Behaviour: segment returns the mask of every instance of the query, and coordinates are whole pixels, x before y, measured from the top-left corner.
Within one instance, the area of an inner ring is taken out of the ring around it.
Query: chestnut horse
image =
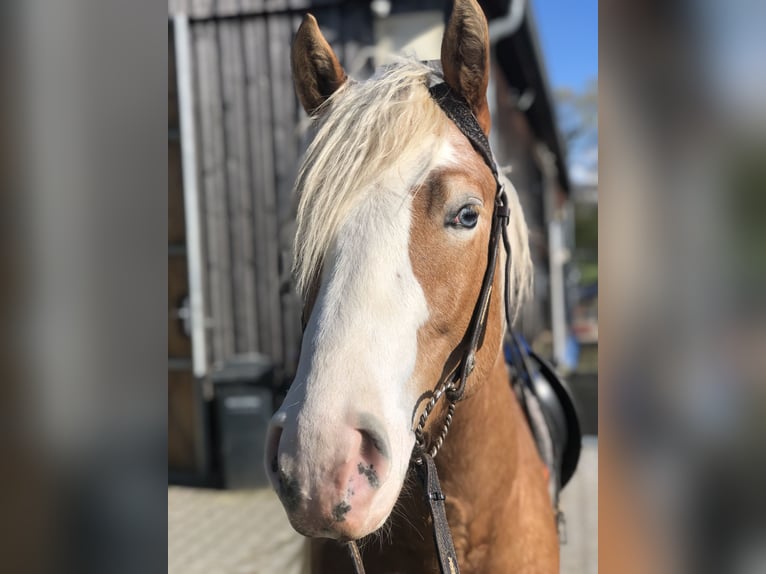
[[[443,81],[466,101],[485,134],[491,129],[488,107],[489,42],[486,20],[476,0],[456,0],[443,40],[441,58],[443,78],[426,64],[407,60],[386,68],[364,83],[349,80],[311,15],[305,17],[292,47],[293,76],[299,100],[315,122],[316,132],[295,184],[299,199],[294,271],[307,318],[296,377],[283,404],[272,420],[266,451],[267,469],[294,529],[312,539],[313,572],[352,572],[354,566],[340,541],[362,539],[362,554],[367,572],[438,572],[428,512],[419,488],[410,475],[416,422],[437,385],[456,367],[489,259],[487,248],[497,184],[487,164],[429,94],[428,86]],[[484,336],[463,397],[454,414],[450,433],[435,459],[446,498],[447,514],[461,571],[471,573],[558,572],[558,539],[545,471],[520,406],[509,385],[509,374],[501,351],[506,324],[503,311],[504,282],[509,282],[515,308],[529,289],[531,270],[526,227],[516,193],[506,180],[511,214],[507,223],[512,255],[508,274],[502,256],[498,258]],[[442,400],[427,421],[426,436],[433,440],[442,427],[447,411]]]

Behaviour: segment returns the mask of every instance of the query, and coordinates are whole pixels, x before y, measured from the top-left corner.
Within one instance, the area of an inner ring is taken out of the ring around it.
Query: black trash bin
[[[272,415],[274,371],[272,362],[264,355],[250,354],[235,357],[225,362],[213,371],[211,378],[213,383],[215,420],[214,449],[224,488],[231,489],[258,488],[269,484],[264,468],[264,448],[268,424]]]

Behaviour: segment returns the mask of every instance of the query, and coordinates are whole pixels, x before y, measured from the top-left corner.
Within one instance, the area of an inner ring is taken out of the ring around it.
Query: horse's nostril
[[[380,455],[384,455],[385,447],[382,443],[382,440],[370,431],[364,430],[359,431],[362,436],[361,453],[363,457],[368,458]]]
[[[358,457],[352,465],[352,473],[356,475],[374,490],[378,489],[385,480],[390,466],[389,453],[389,446],[384,434],[379,429],[380,425],[372,424],[357,430],[361,439]]]
[[[386,436],[385,427],[376,417],[368,415],[363,415],[358,418],[360,423],[358,431],[362,436],[362,442],[361,451],[363,456],[376,457],[382,456],[387,459],[390,457],[390,448]]]

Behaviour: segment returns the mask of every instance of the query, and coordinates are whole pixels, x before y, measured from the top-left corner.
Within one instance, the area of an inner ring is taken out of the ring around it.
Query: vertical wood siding
[[[301,336],[300,325],[301,305],[295,293],[290,272],[292,264],[292,244],[295,228],[295,198],[291,195],[299,160],[307,142],[301,130],[306,118],[294,95],[289,60],[291,40],[309,6],[345,67],[350,65],[363,47],[373,42],[372,23],[368,2],[285,0],[169,0],[169,13],[186,12],[190,18],[195,95],[204,244],[207,329],[211,364],[240,353],[259,352],[268,355],[277,364],[278,383],[291,378],[297,364]]]

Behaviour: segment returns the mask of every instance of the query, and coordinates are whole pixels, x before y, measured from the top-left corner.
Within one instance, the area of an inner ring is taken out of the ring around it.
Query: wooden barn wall
[[[236,354],[256,351],[270,356],[277,366],[279,382],[291,376],[298,362],[301,307],[290,280],[295,206],[292,190],[300,156],[306,144],[300,125],[305,125],[305,116],[294,93],[289,63],[290,44],[308,3],[292,0],[212,2],[200,0],[170,1],[171,12],[182,10],[191,16],[190,22],[195,88],[195,110],[198,127],[198,162],[205,257],[205,288],[209,359],[210,365]],[[353,62],[360,49],[373,41],[372,23],[368,3],[313,3],[311,10],[344,66]]]

